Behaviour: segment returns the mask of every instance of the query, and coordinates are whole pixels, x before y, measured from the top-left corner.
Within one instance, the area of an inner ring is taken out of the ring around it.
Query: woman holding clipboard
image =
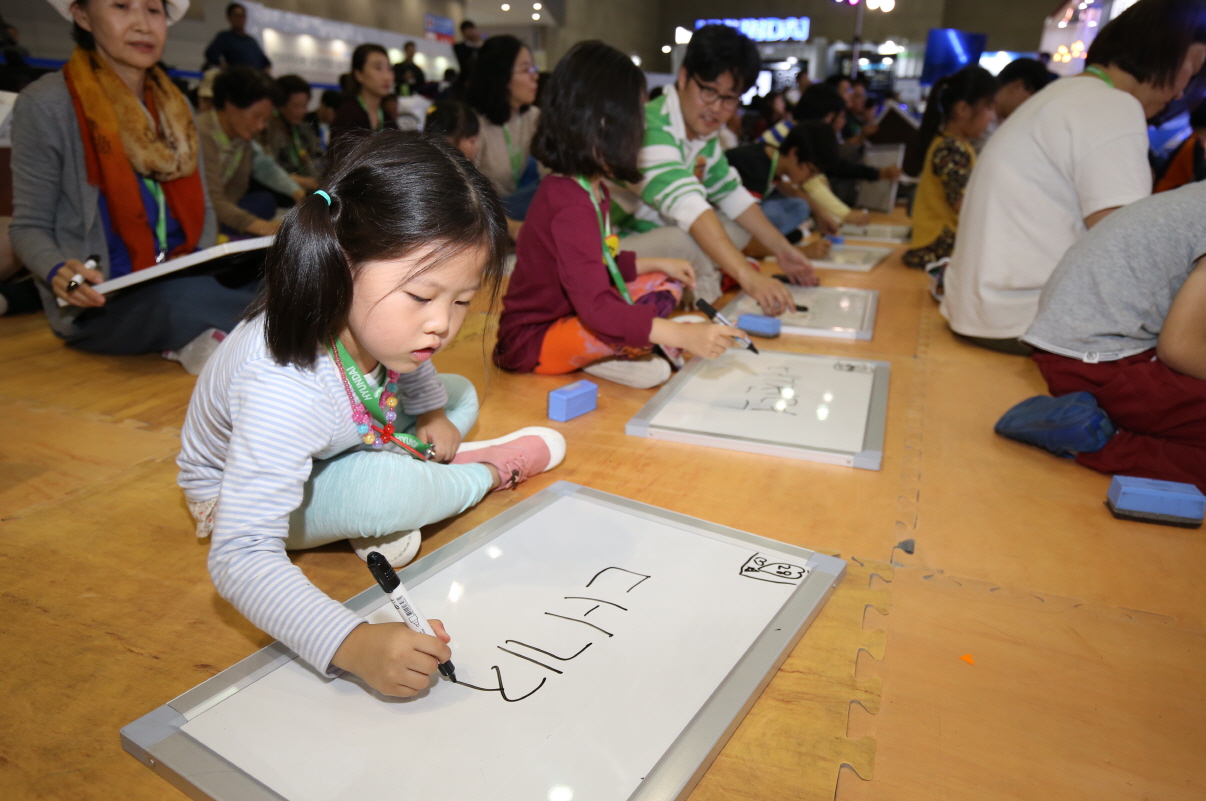
[[[215,221],[199,168],[198,138],[190,105],[158,66],[169,25],[185,15],[189,0],[51,0],[52,5],[73,24],[74,52],[64,68],[33,83],[18,97],[12,121],[14,217],[10,232],[15,251],[36,276],[48,318],[55,333],[73,347],[97,353],[131,354],[189,349],[196,369],[221,338],[213,333],[230,331],[254,295],[254,289],[228,289],[211,277],[185,277],[149,283],[108,299],[90,286],[214,244]]]

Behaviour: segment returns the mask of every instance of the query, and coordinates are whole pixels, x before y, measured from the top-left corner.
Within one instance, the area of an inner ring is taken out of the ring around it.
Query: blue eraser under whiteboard
[[[769,338],[779,336],[781,332],[781,321],[777,318],[762,315],[748,314],[740,314],[736,326],[747,333]]]
[[[597,408],[598,386],[592,382],[585,379],[549,392],[548,405],[548,418],[560,422],[565,422]]]
[[[1107,506],[1115,517],[1194,528],[1201,526],[1206,512],[1206,496],[1195,486],[1191,484],[1127,476],[1114,476],[1108,492]]]
[[[826,235],[826,237],[832,244],[839,245],[844,244],[845,238],[841,236],[835,235]]]

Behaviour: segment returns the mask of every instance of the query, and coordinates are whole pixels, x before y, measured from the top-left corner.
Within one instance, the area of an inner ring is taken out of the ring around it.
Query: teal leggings
[[[494,479],[484,464],[452,465],[423,462],[392,451],[352,451],[327,460],[316,460],[310,480],[306,483],[303,503],[291,516],[286,549],[307,549],[346,538],[384,536],[401,531],[408,531],[459,514],[480,501],[491,488]],[[479,404],[472,382],[458,375],[439,375],[449,394],[445,412],[464,437],[476,422]],[[414,434],[416,419],[400,411],[395,426]]]

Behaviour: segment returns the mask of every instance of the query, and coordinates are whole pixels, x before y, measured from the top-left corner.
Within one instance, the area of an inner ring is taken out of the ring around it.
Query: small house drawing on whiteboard
[[[808,567],[782,562],[772,562],[766,557],[756,553],[745,562],[740,571],[743,576],[758,580],[781,584],[797,585],[809,571]]]

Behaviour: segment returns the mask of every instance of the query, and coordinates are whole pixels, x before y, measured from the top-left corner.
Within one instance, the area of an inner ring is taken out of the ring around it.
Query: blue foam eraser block
[[[825,237],[833,243],[838,245],[844,244],[845,238],[841,236],[833,235],[828,235]]]
[[[549,392],[548,405],[548,418],[560,422],[565,422],[597,408],[598,386],[592,382],[585,379]]]
[[[1206,496],[1195,486],[1191,484],[1127,476],[1116,476],[1112,479],[1108,494],[1107,505],[1115,516],[1148,521],[1195,527],[1201,524],[1206,514]]]
[[[751,314],[743,314],[738,317],[737,327],[748,333],[763,337],[776,337],[780,335],[781,329],[781,321],[777,318],[767,316]]]

